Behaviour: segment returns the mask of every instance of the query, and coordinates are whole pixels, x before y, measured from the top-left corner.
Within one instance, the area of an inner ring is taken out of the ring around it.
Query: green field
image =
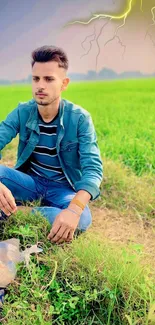
[[[98,137],[98,141],[101,151],[103,159],[106,157],[115,160],[121,160],[125,165],[130,167],[137,175],[141,175],[145,173],[149,173],[153,174],[155,170],[155,117],[154,98],[155,80],[151,79],[149,80],[117,81],[113,82],[108,82],[70,83],[68,90],[62,93],[62,97],[74,102],[88,110],[92,115]],[[10,86],[0,88],[1,108],[0,117],[1,121],[11,110],[17,106],[18,102],[30,100],[32,96],[31,91],[31,86]]]
[[[30,214],[18,211],[1,230],[1,240],[13,237],[19,238],[23,249],[30,244],[34,244],[39,241],[43,250],[39,260],[35,255],[31,259],[28,271],[22,264],[18,265],[18,269],[16,282],[9,286],[4,308],[4,316],[2,324],[15,325],[113,325],[155,325],[155,287],[154,282],[155,273],[152,265],[155,258],[155,254],[150,256],[151,265],[144,265],[146,256],[143,250],[143,245],[131,238],[131,244],[120,248],[117,242],[111,243],[104,237],[104,233],[99,233],[100,239],[95,236],[93,232],[89,232],[74,240],[72,244],[61,247],[51,246],[46,238],[51,226],[39,214],[35,217]],[[115,212],[116,210],[128,220],[131,216],[140,221],[142,225],[151,223],[155,215],[155,121],[154,96],[155,79],[141,80],[77,83],[71,83],[67,91],[62,93],[62,97],[80,105],[91,113],[97,134],[104,165],[104,178],[101,185],[101,196],[92,205],[101,211],[105,208]],[[32,98],[31,85],[21,86],[15,86],[0,87],[1,104],[0,121],[21,102],[27,101]],[[7,164],[15,162],[16,154],[17,138],[2,151],[3,158],[2,162]]]

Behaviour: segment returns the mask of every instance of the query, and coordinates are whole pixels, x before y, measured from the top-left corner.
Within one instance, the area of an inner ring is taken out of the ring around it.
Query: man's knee
[[[92,223],[92,217],[91,212],[88,206],[86,206],[82,214],[81,215],[80,220],[78,225],[78,229],[82,231],[86,231]]]
[[[7,175],[8,169],[8,167],[4,165],[0,165],[0,182],[4,181],[3,180],[3,177],[4,179]]]

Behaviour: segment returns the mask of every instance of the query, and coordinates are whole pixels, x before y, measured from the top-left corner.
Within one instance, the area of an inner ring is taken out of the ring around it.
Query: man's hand
[[[9,216],[13,213],[17,211],[17,207],[15,201],[15,200],[11,192],[4,184],[0,183],[0,209],[8,216]]]
[[[73,238],[73,236],[79,222],[80,216],[69,210],[65,209],[59,214],[58,214],[54,222],[51,230],[47,238],[52,242],[55,243],[62,243],[63,241],[68,242],[72,240]]]

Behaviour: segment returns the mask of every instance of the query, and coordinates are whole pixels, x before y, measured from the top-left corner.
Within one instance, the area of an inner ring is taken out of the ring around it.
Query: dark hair
[[[68,68],[68,59],[66,54],[63,49],[59,48],[60,47],[50,46],[43,46],[34,50],[31,55],[32,57],[32,59],[31,64],[33,68],[33,66],[35,62],[43,62],[54,61],[58,62],[58,66],[61,67],[62,67],[67,70]]]

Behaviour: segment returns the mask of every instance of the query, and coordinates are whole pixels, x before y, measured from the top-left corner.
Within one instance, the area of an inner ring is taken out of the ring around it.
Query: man
[[[0,207],[3,215],[8,216],[20,209],[21,202],[37,200],[41,199],[41,206],[32,209],[32,213],[39,211],[47,218],[53,226],[47,238],[54,243],[59,243],[71,241],[75,232],[78,230],[84,231],[90,226],[92,217],[88,206],[88,202],[97,198],[100,193],[99,189],[103,174],[103,167],[97,142],[96,134],[90,114],[83,108],[67,100],[61,98],[61,92],[67,89],[70,80],[67,76],[68,64],[68,59],[66,53],[60,48],[52,46],[42,46],[32,52],[32,89],[33,99],[27,102],[21,103],[9,114],[5,120],[0,123],[0,151],[19,133],[19,138],[17,162],[13,169],[3,165],[0,166]]]

